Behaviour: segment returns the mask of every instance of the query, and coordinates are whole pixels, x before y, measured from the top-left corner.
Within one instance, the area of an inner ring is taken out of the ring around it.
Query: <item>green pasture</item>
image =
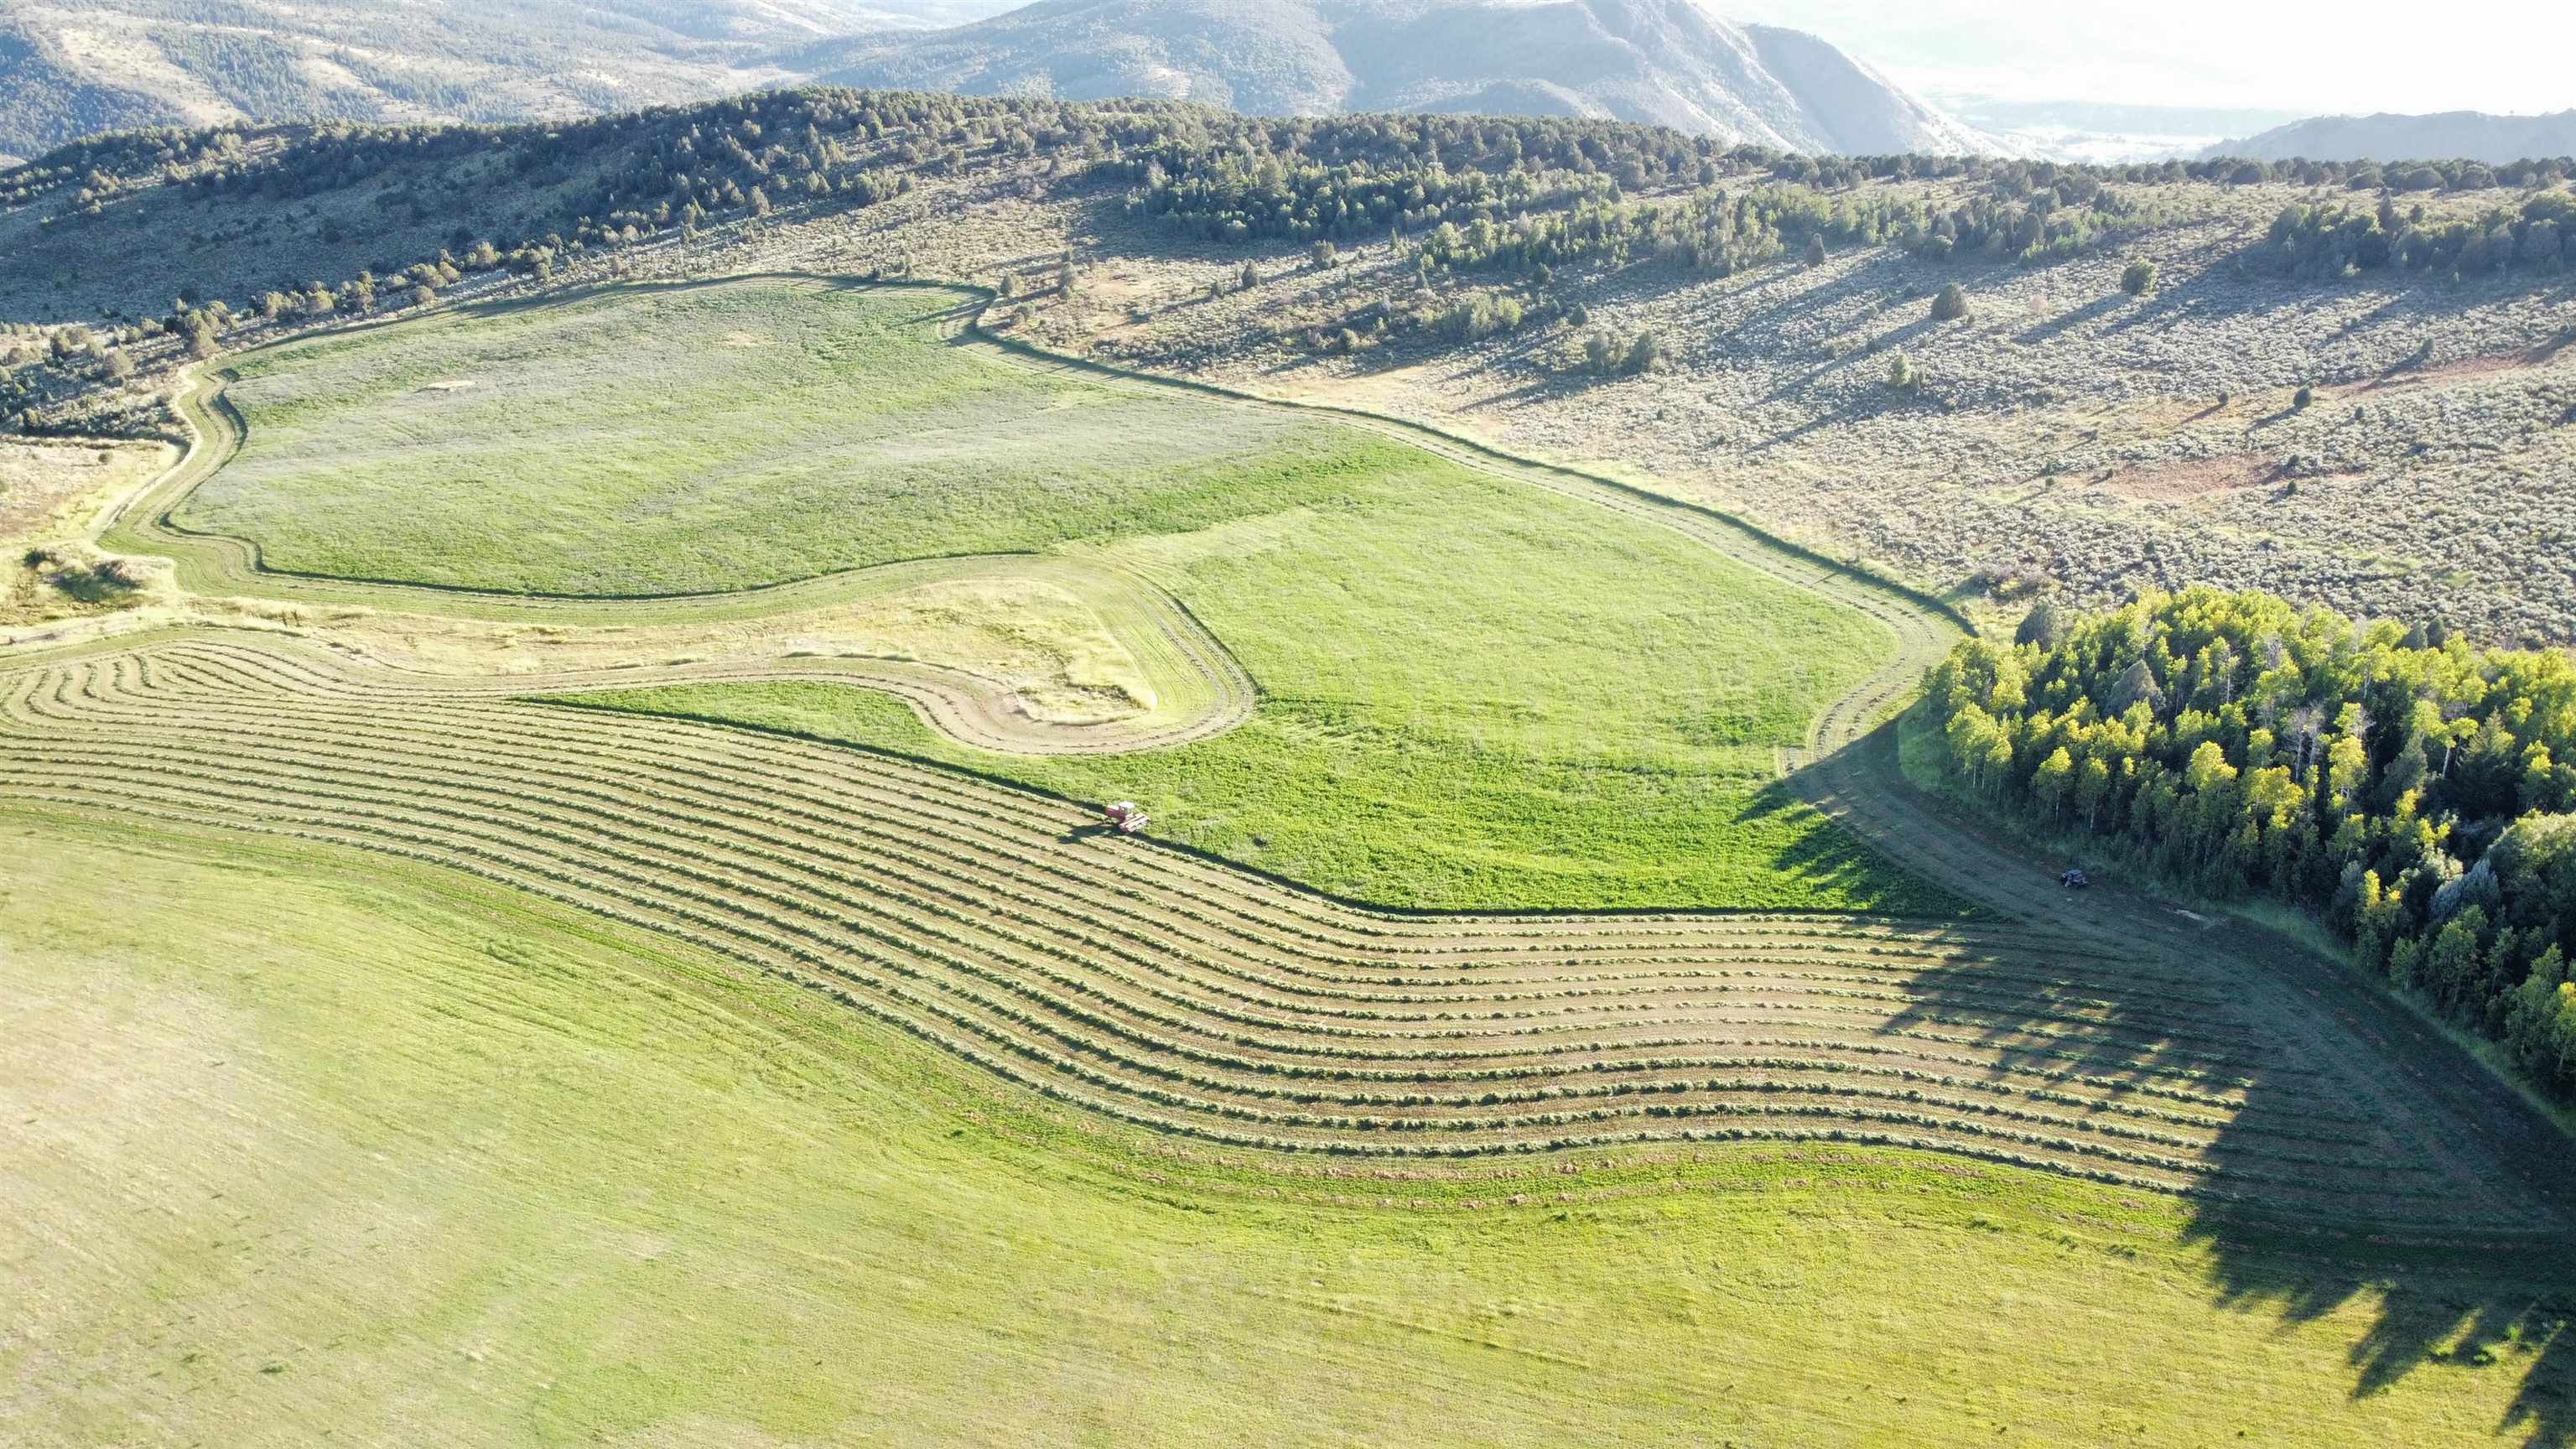
[[[1331,490],[1335,475],[1366,464],[1337,448],[1338,429],[1278,414],[1213,414],[1205,401],[1044,379],[936,338],[933,322],[954,294],[758,279],[710,287],[624,290],[567,301],[464,310],[244,353],[226,395],[247,423],[240,452],[177,509],[182,526],[254,539],[273,570],[512,592],[631,595],[742,589],[916,556],[1034,550],[1071,537],[1196,528]]]
[[[2530,1301],[2514,1263],[2394,1266],[2339,1260],[2328,1244],[2252,1254],[2194,1227],[2184,1204],[1947,1158],[1826,1146],[1617,1153],[1417,1175],[1192,1150],[1065,1115],[819,996],[656,938],[442,872],[326,846],[195,832],[132,818],[15,806],[1,816],[0,1167],[0,1437],[15,1445],[997,1444],[2348,1445],[2519,1442],[2562,1402],[2541,1322],[2474,1306]]]
[[[1032,548],[1129,567],[1176,594],[1242,661],[1262,690],[1257,719],[1237,733],[1162,753],[1053,759],[984,755],[931,736],[885,697],[828,685],[703,686],[623,692],[589,702],[748,723],[935,758],[1081,798],[1146,801],[1168,837],[1344,895],[1431,907],[1765,906],[1946,912],[1954,900],[1891,871],[1773,783],[1780,748],[1800,746],[1816,712],[1893,655],[1880,624],[1648,522],[1471,469],[1374,433],[1183,393],[1120,388],[942,343],[934,325],[944,294],[755,279],[434,318],[249,354],[230,393],[249,423],[243,452],[185,501],[183,522],[256,539],[270,567],[496,589],[620,593],[744,587],[909,557]]]

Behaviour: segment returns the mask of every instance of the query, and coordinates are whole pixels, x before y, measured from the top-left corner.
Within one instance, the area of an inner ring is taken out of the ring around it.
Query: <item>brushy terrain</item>
[[[1262,690],[1261,708],[1246,727],[1176,750],[1040,762],[943,747],[891,698],[824,685],[696,684],[650,704],[757,720],[784,700],[796,728],[948,758],[1088,799],[1134,797],[1163,812],[1169,836],[1346,895],[1406,905],[1461,907],[1772,906],[1942,910],[1946,899],[1883,869],[1769,782],[1824,707],[1893,654],[1893,640],[1870,619],[1733,563],[1685,538],[1346,426],[1175,393],[1114,388],[938,342],[924,293],[761,281],[406,323],[245,356],[233,391],[249,423],[244,451],[175,509],[180,523],[250,537],[271,567],[492,588],[643,593],[754,585],[903,558],[1037,548],[1157,580],[1213,631]]]
[[[1563,271],[1541,292],[1511,279],[1472,278],[1419,299],[1412,262],[1379,243],[1324,269],[1267,266],[1255,288],[1208,300],[1222,263],[1135,258],[1127,294],[1055,323],[1059,337],[1131,365],[1421,418],[1540,455],[1612,462],[1748,515],[1779,531],[2006,613],[2051,590],[2085,603],[2115,602],[2140,586],[2266,587],[2361,614],[2444,619],[2504,642],[2576,639],[2576,294],[2562,275],[2287,281],[2251,266],[2278,209],[2317,198],[2307,189],[2271,186],[2198,202],[2219,212],[2136,233],[2118,249],[2036,267],[1935,263],[1889,247],[1849,248],[1812,267],[1788,260],[1718,279],[1647,267]],[[1407,331],[1347,354],[1332,339],[1461,294],[1563,299],[1589,311],[1583,328],[1561,319],[1469,341]],[[1579,344],[1591,332],[1657,337],[1662,359],[1641,376],[1586,376]],[[2122,292],[2121,275],[2139,257],[2157,263],[2159,286],[2144,298]],[[1968,295],[1968,318],[1935,322],[1930,300],[1952,281]],[[1913,381],[1889,385],[1900,354]]]
[[[1384,409],[1546,456],[1606,462],[1999,615],[2045,590],[2106,604],[2138,586],[2265,586],[2361,615],[2438,616],[2498,643],[2576,639],[2568,573],[2576,313],[2564,263],[2569,195],[2563,166],[2219,164],[2098,170],[1915,157],[1832,162],[1731,152],[1654,129],[1556,120],[1256,121],[1163,102],[1093,106],[810,90],[538,131],[211,131],[99,142],[0,177],[0,317],[29,327],[0,401],[44,431],[167,432],[168,368],[202,329],[210,350],[349,315],[586,278],[795,267],[1009,284],[996,318],[1050,344],[1156,370]],[[1585,368],[1586,341],[1656,339],[1650,370]],[[1749,206],[1779,224],[1675,238]],[[1583,239],[1600,218],[1624,218],[1640,240],[1608,246]],[[1507,328],[1440,323],[1508,303],[1520,320]],[[1965,293],[1964,319],[1928,315],[1945,284]],[[2122,287],[2137,263],[2155,269],[2137,296]]]
[[[2330,1240],[2258,1252],[2214,1244],[2172,1199],[1849,1145],[1574,1158],[1492,1174],[1316,1172],[1072,1122],[834,1004],[680,943],[383,856],[73,813],[11,811],[0,829],[10,859],[0,1103],[0,1234],[26,1332],[0,1343],[0,1418],[18,1445],[414,1439],[472,1447],[554,1439],[778,1445],[835,1441],[1049,1443],[1553,1442],[1807,1444],[2558,1442],[2565,1399],[2534,1324],[2467,1314],[2512,1292],[2491,1267],[2438,1255],[2395,1270],[2344,1261]],[[117,913],[90,910],[90,881],[124,883]]]

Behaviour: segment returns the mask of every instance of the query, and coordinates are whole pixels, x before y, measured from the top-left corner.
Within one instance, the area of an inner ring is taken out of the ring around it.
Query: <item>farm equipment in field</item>
[[[1150,817],[1142,807],[1131,801],[1120,801],[1109,804],[1104,810],[1104,823],[1121,834],[1133,835],[1140,833],[1149,822]]]

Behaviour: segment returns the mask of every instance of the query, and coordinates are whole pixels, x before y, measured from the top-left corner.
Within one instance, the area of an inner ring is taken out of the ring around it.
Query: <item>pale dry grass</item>
[[[87,543],[95,527],[114,506],[159,474],[176,458],[176,450],[161,444],[124,441],[0,439],[0,627],[38,626],[125,613],[167,602],[167,570],[138,560],[118,565],[114,576],[131,582],[96,585],[96,570],[113,558]]]
[[[975,577],[932,581],[889,594],[753,618],[595,625],[522,623],[405,612],[336,611],[302,622],[303,632],[405,669],[446,675],[503,677],[659,666],[681,661],[778,662],[803,658],[847,658],[928,663],[970,674],[1019,699],[1033,718],[1056,723],[1093,723],[1131,717],[1152,709],[1158,695],[1134,655],[1085,601],[1041,578]]]

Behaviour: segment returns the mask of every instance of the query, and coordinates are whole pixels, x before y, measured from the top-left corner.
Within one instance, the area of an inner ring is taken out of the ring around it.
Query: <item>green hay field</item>
[[[1200,527],[1330,491],[1335,477],[1369,467],[1330,426],[1261,413],[1213,417],[1205,402],[1040,380],[981,353],[941,345],[932,325],[953,294],[749,280],[716,287],[625,291],[546,305],[472,309],[245,353],[227,395],[249,423],[241,451],[177,510],[181,525],[256,539],[268,567],[285,571],[513,592],[630,596],[741,589],[915,556],[1040,549],[1067,538]]]
[[[1772,784],[1780,748],[1800,748],[1818,711],[1894,655],[1885,626],[1633,517],[1478,472],[1375,434],[1182,394],[1157,395],[1030,369],[936,338],[937,303],[916,292],[749,281],[429,320],[251,354],[230,394],[249,420],[243,452],[182,504],[182,522],[256,539],[270,567],[494,589],[626,593],[745,587],[915,556],[1037,548],[1119,564],[1171,589],[1243,663],[1263,692],[1258,717],[1236,733],[1164,753],[1048,759],[983,754],[933,737],[884,696],[839,686],[717,685],[629,692],[593,702],[750,723],[936,758],[1084,799],[1137,798],[1158,811],[1164,836],[1343,895],[1412,906],[1514,908],[1717,906],[1955,912],[1954,899],[1893,872]]]
[[[16,807],[0,819],[0,1037],[0,1255],[18,1292],[0,1348],[0,1438],[35,1449],[92,1444],[965,1444],[2422,1445],[2521,1440],[2535,1400],[2563,1390],[2520,1330],[2467,1311],[2499,1293],[2471,1264],[2357,1271],[2317,1248],[2219,1261],[2176,1201],[1903,1152],[1814,1147],[1606,1156],[1392,1179],[1189,1149],[1052,1110],[817,996],[645,935],[441,872],[329,848]],[[104,879],[121,883],[116,911],[94,908]]]

